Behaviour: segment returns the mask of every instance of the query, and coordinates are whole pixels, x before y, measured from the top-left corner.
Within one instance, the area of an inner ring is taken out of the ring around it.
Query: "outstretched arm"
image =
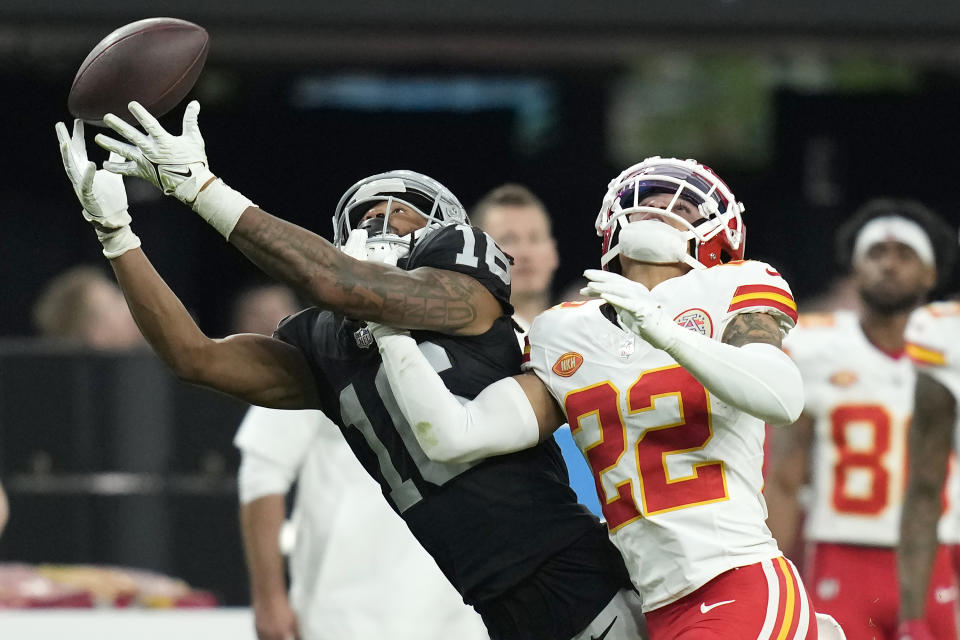
[[[476,335],[486,332],[502,311],[492,294],[474,278],[462,273],[425,267],[408,271],[384,264],[359,261],[345,254],[323,238],[302,228],[273,216],[254,206],[245,210],[230,234],[229,241],[268,274],[309,294],[319,306],[339,311],[350,317],[411,329],[425,329],[461,335]]]
[[[162,360],[182,379],[222,391],[251,403],[284,408],[306,408],[315,406],[316,396],[312,375],[303,357],[296,348],[265,336],[241,335],[213,341],[201,332],[185,308],[153,268],[140,248],[140,240],[131,230],[125,189],[121,177],[105,170],[97,170],[86,154],[83,123],[77,119],[71,136],[63,123],[57,123],[56,130],[65,171],[83,208],[83,217],[92,224],[102,245],[105,257],[109,258],[130,310],[142,333]]]
[[[459,399],[451,393],[410,336],[386,327],[373,326],[388,380],[403,414],[411,426],[414,434],[427,456],[439,462],[467,462],[529,448],[545,438],[565,422],[559,407],[544,385],[535,374],[527,373],[497,381],[486,388],[471,401]]]
[[[200,330],[187,310],[154,269],[142,250],[136,248],[110,261],[135,322],[153,349],[175,375],[186,381],[212,388],[257,405],[290,409],[316,407],[317,398],[312,374],[303,356],[297,348],[275,339],[257,334],[240,334],[221,339],[210,339]]]
[[[900,617],[905,621],[923,618],[930,577],[938,545],[937,526],[941,511],[941,492],[946,478],[948,457],[953,445],[953,428],[956,417],[956,400],[949,390],[929,375],[919,371],[915,389],[915,410],[908,436],[908,482],[902,510],[898,551],[898,565],[901,606]]]
[[[109,113],[103,120],[128,142],[123,142],[98,134],[97,144],[127,160],[107,163],[104,167],[117,173],[142,178],[188,205],[264,271],[308,295],[318,306],[339,311],[350,317],[414,329],[424,329],[462,335],[484,334],[501,313],[500,305],[485,288],[468,275],[429,268],[407,271],[383,265],[362,264],[347,256],[322,237],[264,212],[246,197],[227,186],[210,171],[197,121],[200,105],[194,100],[185,109],[182,136],[172,136],[139,103],[130,103],[130,111],[144,127],[146,135]]]

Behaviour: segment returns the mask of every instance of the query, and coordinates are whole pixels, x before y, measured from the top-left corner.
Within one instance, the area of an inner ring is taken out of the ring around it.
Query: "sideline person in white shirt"
[[[336,426],[318,410],[289,411],[252,407],[243,421],[234,442],[243,453],[239,476],[241,516],[258,637],[262,640],[285,640],[294,636],[306,640],[341,640],[345,638],[390,638],[394,640],[487,639],[481,617],[463,601],[405,525],[383,499],[379,486],[362,468]],[[285,523],[285,497],[295,481],[297,485],[291,521]],[[290,590],[287,594],[282,550],[289,554]]]

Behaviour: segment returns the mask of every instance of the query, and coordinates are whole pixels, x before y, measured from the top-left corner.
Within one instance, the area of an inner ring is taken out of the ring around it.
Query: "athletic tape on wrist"
[[[221,179],[217,178],[198,194],[192,209],[224,236],[228,240],[230,235],[244,211],[249,207],[257,206],[247,197],[226,185]]]
[[[98,231],[98,238],[103,246],[103,255],[109,259],[114,259],[133,249],[137,248],[141,246],[141,242],[138,236],[133,233],[129,225],[124,226],[107,232]]]

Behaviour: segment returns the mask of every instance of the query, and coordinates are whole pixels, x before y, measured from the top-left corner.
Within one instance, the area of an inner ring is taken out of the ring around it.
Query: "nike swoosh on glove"
[[[128,141],[122,142],[101,134],[96,137],[96,142],[102,147],[125,158],[126,162],[110,162],[103,165],[108,170],[119,174],[143,178],[161,189],[165,195],[172,195],[189,206],[228,240],[243,213],[249,208],[256,206],[249,198],[232,189],[215,176],[208,167],[204,141],[198,127],[199,102],[191,101],[185,109],[181,135],[175,136],[168,133],[144,107],[136,102],[131,102],[128,108],[145,130],[146,135],[112,114],[104,115],[104,122]]]
[[[125,158],[127,162],[111,162],[104,165],[107,170],[124,175],[145,179],[161,189],[165,195],[173,195],[182,202],[192,206],[203,187],[215,177],[209,169],[205,149],[205,144],[198,127],[199,102],[193,100],[187,106],[183,115],[182,134],[177,136],[168,133],[150,113],[136,101],[130,103],[127,107],[146,132],[145,135],[113,114],[104,115],[104,123],[127,140],[129,144],[113,139],[101,133],[94,139],[99,146]]]

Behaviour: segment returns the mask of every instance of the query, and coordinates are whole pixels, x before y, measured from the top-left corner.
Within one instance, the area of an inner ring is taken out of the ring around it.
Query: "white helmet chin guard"
[[[745,206],[738,202],[728,187],[710,168],[691,159],[684,160],[654,156],[628,168],[610,182],[595,224],[598,236],[603,238],[601,265],[603,269],[610,269],[612,260],[620,254],[620,230],[629,223],[631,214],[649,214],[676,221],[685,228],[680,231],[690,248],[681,261],[696,268],[705,268],[730,261],[743,259],[745,230],[741,216]],[[671,210],[680,198],[695,205],[701,217],[692,223]],[[654,193],[666,193],[674,196],[666,208],[640,205],[645,198]]]
[[[385,215],[365,221],[362,226],[368,230],[368,245],[395,245],[394,250],[401,258],[408,253],[413,241],[443,226],[469,222],[463,206],[455,196],[439,182],[423,174],[407,170],[395,170],[364,178],[348,189],[340,199],[333,217],[334,233],[333,244],[341,249],[351,232],[360,226],[363,215],[377,203],[388,202]],[[390,226],[390,215],[394,203],[403,204],[425,219],[425,226],[411,234],[399,237]]]

